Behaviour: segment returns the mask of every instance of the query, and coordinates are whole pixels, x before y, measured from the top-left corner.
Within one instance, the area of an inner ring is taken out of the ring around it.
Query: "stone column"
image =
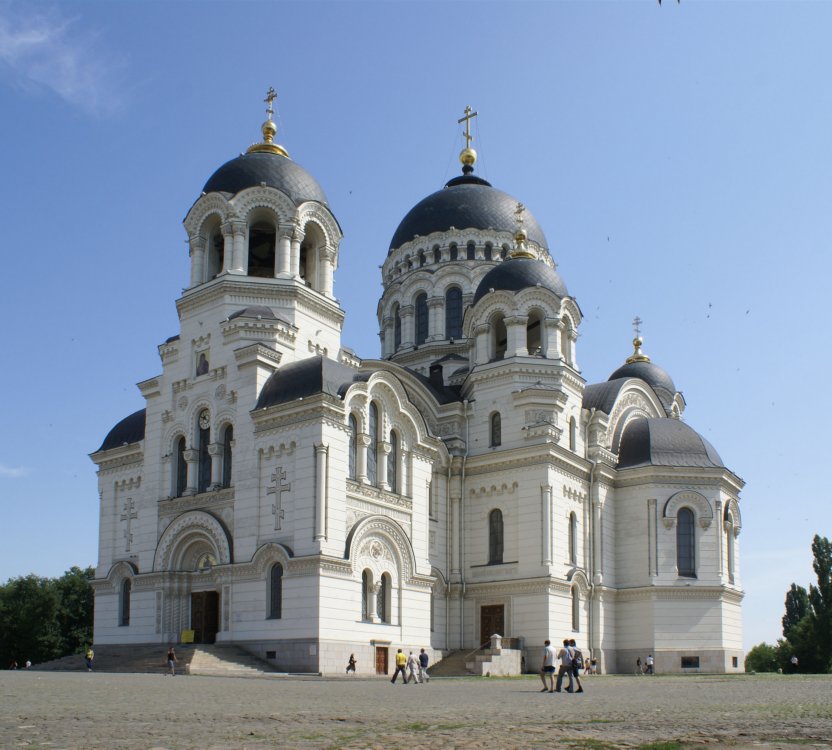
[[[211,475],[210,484],[211,488],[220,488],[222,481],[222,470],[223,444],[219,443],[211,443],[208,447],[208,452],[211,458]]]
[[[316,465],[315,497],[316,501],[315,508],[315,530],[314,537],[315,541],[321,541],[326,539],[326,495],[328,475],[328,446],[324,444],[318,444],[314,445]]]
[[[221,272],[226,273],[230,272],[233,267],[234,253],[234,240],[233,227],[231,222],[226,222],[221,227],[223,238],[223,265]]]
[[[602,524],[601,503],[598,490],[597,485],[593,487],[592,510],[592,543],[593,565],[594,571],[593,582],[597,584],[601,583],[603,579],[602,533]]]
[[[560,355],[559,346],[559,332],[557,319],[551,318],[544,318],[542,322],[543,328],[541,339],[544,357],[548,359],[558,359]]]
[[[438,341],[444,339],[444,297],[433,296],[428,299],[429,329],[428,341]]]
[[[382,318],[382,331],[380,332],[380,336],[382,347],[382,357],[386,357],[395,353],[394,348],[394,322],[392,316],[387,315]]]
[[[657,563],[657,498],[647,500],[647,518],[648,540],[648,576],[653,577],[658,576]]]
[[[381,582],[374,582],[370,587],[368,594],[368,605],[369,611],[367,615],[370,621],[374,623],[380,622],[377,612],[377,608],[378,594],[381,588]]]
[[[528,316],[512,316],[504,319],[507,331],[507,342],[506,357],[519,356],[528,356],[526,337],[526,327],[528,320]]]
[[[187,465],[187,485],[183,495],[193,495],[197,493],[198,467],[199,451],[194,449],[189,449],[184,451],[183,455]]]
[[[291,240],[294,228],[294,225],[290,223],[281,223],[278,228],[276,267],[275,277],[289,277],[290,271]]]
[[[300,250],[302,241],[305,235],[297,226],[295,229],[291,239],[290,260],[290,265],[289,272],[291,276],[295,278],[299,277],[300,257]]]
[[[724,540],[725,536],[723,532],[728,530],[723,528],[722,502],[719,500],[715,500],[715,511],[714,516],[717,523],[714,523],[716,536],[717,566],[717,574],[720,579],[724,578],[725,571],[724,556],[725,552],[724,545]]]
[[[205,255],[206,241],[202,236],[190,237],[191,273],[191,281],[190,286],[193,287],[203,282],[204,278]]]
[[[579,369],[576,357],[576,344],[578,336],[577,330],[573,328],[568,332],[570,352],[569,362],[575,370]]]
[[[370,436],[365,433],[358,433],[356,440],[357,445],[356,450],[356,465],[357,481],[362,484],[369,484],[367,472],[367,453],[371,440]]]
[[[552,487],[549,485],[541,485],[541,516],[542,538],[542,564],[547,565],[552,565]]]
[[[377,479],[379,488],[389,491],[391,490],[387,481],[387,458],[391,449],[390,443],[381,440],[378,444]]]
[[[457,455],[452,460],[452,467],[450,481],[451,518],[451,527],[448,531],[451,542],[451,581],[457,583],[461,581],[461,566],[462,562],[461,549],[461,533],[462,511],[461,503],[462,497],[462,491],[460,473],[460,459]]]
[[[327,297],[332,298],[335,251],[327,247],[322,247],[319,255],[320,265],[318,283],[317,289]]]
[[[482,324],[477,326],[475,330],[476,336],[476,341],[475,364],[483,364],[488,362],[490,358],[489,342],[491,328],[490,324]]]
[[[484,243],[476,243],[475,248],[475,260],[480,261],[485,260],[485,247]]]
[[[407,350],[412,349],[415,344],[415,309],[413,305],[400,306],[399,312],[401,319],[402,335],[401,350]]]
[[[236,220],[231,222],[233,237],[233,259],[229,273],[238,274],[246,274],[247,263],[245,243],[247,231],[246,223],[242,221]]]

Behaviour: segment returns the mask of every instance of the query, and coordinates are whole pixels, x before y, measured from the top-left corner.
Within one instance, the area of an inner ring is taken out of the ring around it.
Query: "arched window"
[[[132,584],[130,579],[123,579],[120,590],[120,608],[119,626],[129,626],[130,622],[130,604]]]
[[[198,492],[204,492],[208,490],[211,480],[211,457],[208,450],[210,439],[210,415],[207,410],[203,410],[199,415],[198,422]]]
[[[569,448],[572,452],[576,450],[577,426],[575,418],[571,417],[569,421]]]
[[[224,263],[224,238],[218,222],[209,232],[206,247],[207,256],[204,278],[205,281],[211,280],[222,272]]]
[[[503,519],[501,509],[493,509],[489,515],[489,564],[501,564],[503,561]]]
[[[269,612],[268,619],[281,619],[282,615],[282,586],[283,568],[280,563],[276,563],[270,568],[269,581]]]
[[[677,514],[677,567],[678,575],[682,577],[696,577],[695,566],[695,534],[694,513],[688,508],[681,508]]]
[[[400,312],[398,304],[395,304],[393,308],[394,337],[393,346],[393,352],[395,353],[400,348],[402,340],[402,325]]]
[[[580,593],[577,586],[573,586],[572,591],[572,630],[576,632],[580,632]]]
[[[454,261],[458,260],[458,247],[456,243],[450,243],[449,249],[450,261]]]
[[[380,621],[386,623],[390,622],[390,608],[391,586],[391,580],[388,573],[383,573],[379,582],[379,588],[377,594],[377,615]]]
[[[475,260],[476,256],[476,244],[472,241],[467,242],[467,260]]]
[[[440,248],[437,244],[433,249],[433,253],[434,263],[439,263],[441,260],[441,250]]]
[[[446,291],[445,303],[446,339],[453,339],[460,338],[462,334],[462,290],[458,287],[452,287]]]
[[[371,485],[376,485],[378,473],[377,470],[378,448],[379,437],[378,416],[378,409],[375,403],[371,401],[369,409],[369,432],[370,444],[367,451],[367,472],[368,480]]]
[[[422,293],[417,296],[415,304],[416,328],[416,344],[421,345],[427,340],[428,334],[428,313],[427,294]]]
[[[400,493],[398,472],[399,452],[399,440],[395,431],[391,431],[389,437],[390,450],[387,456],[387,481],[391,492]]]
[[[490,441],[489,443],[490,447],[496,447],[501,445],[501,416],[499,412],[493,412],[490,418]]]
[[[182,497],[187,487],[187,463],[185,459],[186,441],[184,437],[180,437],[177,441],[176,446],[175,484],[175,497]]]
[[[224,428],[222,440],[223,444],[222,465],[222,487],[226,488],[231,487],[233,458],[233,425],[229,425]]]
[[[509,250],[508,246],[504,244],[501,249],[500,252],[500,256],[502,260],[505,260],[508,254]]]
[[[485,244],[484,254],[485,256],[485,260],[490,261],[492,260],[493,246],[491,242]]]
[[[507,348],[507,331],[503,315],[499,315],[492,321],[492,343],[493,359],[498,360],[504,359]]]
[[[420,250],[418,254],[419,266],[419,267],[423,267],[426,263],[426,257],[425,252],[424,250]]]
[[[258,222],[249,227],[248,268],[248,276],[271,278],[275,277],[275,252],[276,234],[274,226],[266,222]]]
[[[565,363],[571,364],[571,342],[569,334],[571,326],[571,324],[568,318],[564,317],[561,322],[560,331],[560,340],[561,356]]]
[[[350,479],[357,479],[357,436],[358,432],[357,423],[355,416],[351,414],[349,418],[349,455],[348,459],[349,463],[348,468],[349,473],[348,475]]]
[[[726,538],[727,572],[728,573],[729,583],[734,583],[735,576],[734,572],[735,562],[735,557],[734,542],[735,538],[734,531],[734,521],[731,512],[725,513],[725,522],[724,526],[725,530]]]
[[[526,348],[530,356],[540,356],[542,353],[542,316],[540,312],[534,311],[528,317],[526,332]]]
[[[577,565],[577,519],[576,515],[573,511],[569,517],[568,539],[569,559],[570,564]]]

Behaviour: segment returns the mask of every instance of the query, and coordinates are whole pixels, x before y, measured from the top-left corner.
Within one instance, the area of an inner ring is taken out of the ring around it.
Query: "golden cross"
[[[517,218],[516,219],[518,226],[522,227],[524,222],[524,218],[525,206],[520,202],[518,202],[515,212],[514,212]]]
[[[464,120],[465,124],[465,132],[464,136],[466,140],[466,149],[470,147],[470,143],[472,139],[470,132],[470,120],[479,114],[476,112],[472,112],[472,107],[469,105],[464,109],[465,115],[457,121],[460,125]]]
[[[643,322],[638,315],[633,319],[633,326],[636,336],[640,336],[640,327]]]
[[[274,111],[273,106],[273,101],[278,97],[273,87],[269,87],[266,98],[264,100],[268,105],[267,112],[269,119],[271,119]]]

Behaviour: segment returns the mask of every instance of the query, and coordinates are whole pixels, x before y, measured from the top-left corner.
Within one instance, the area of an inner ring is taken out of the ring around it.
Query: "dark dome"
[[[245,189],[263,184],[277,189],[285,193],[297,205],[307,201],[315,201],[327,205],[325,193],[317,182],[306,170],[290,159],[278,154],[263,152],[245,153],[224,164],[209,178],[203,189],[203,193],[222,192],[234,195]]]
[[[276,320],[277,318],[272,309],[266,306],[253,305],[236,311],[228,316],[228,321],[239,317],[254,318],[272,320]]]
[[[618,465],[618,469],[649,465],[678,467],[725,468],[722,459],[710,443],[685,423],[673,418],[650,418],[635,420],[626,427],[620,443]]]
[[[516,214],[518,201],[511,196],[492,187],[487,181],[469,174],[450,180],[443,189],[431,194],[415,205],[403,219],[396,230],[390,244],[390,251],[414,239],[415,235],[426,236],[434,232],[449,230],[452,226],[459,230],[472,229],[490,229],[509,232],[513,235],[517,228]],[[546,238],[532,214],[526,209],[524,216],[524,226],[530,240],[548,249]]]
[[[474,305],[492,289],[517,292],[530,287],[540,286],[547,289],[562,298],[568,296],[568,292],[562,279],[556,271],[541,261],[527,258],[508,259],[494,267],[483,277],[478,286],[473,301]]]
[[[609,381],[616,380],[622,378],[639,378],[655,389],[662,389],[668,393],[671,399],[676,392],[676,387],[669,375],[665,370],[651,362],[647,361],[636,361],[624,365],[620,367],[609,377]]]
[[[145,430],[145,423],[146,409],[141,409],[120,421],[112,428],[105,438],[100,448],[95,452],[113,449],[121,446],[139,442],[144,438]]]

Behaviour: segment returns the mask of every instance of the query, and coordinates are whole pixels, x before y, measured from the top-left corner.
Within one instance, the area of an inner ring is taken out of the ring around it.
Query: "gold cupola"
[[[248,148],[246,153],[273,153],[284,157],[289,158],[289,153],[281,146],[273,141],[277,133],[277,127],[273,120],[273,102],[277,96],[273,87],[270,87],[264,100],[267,104],[267,120],[262,124],[261,128],[263,136],[263,141],[252,145]]]

